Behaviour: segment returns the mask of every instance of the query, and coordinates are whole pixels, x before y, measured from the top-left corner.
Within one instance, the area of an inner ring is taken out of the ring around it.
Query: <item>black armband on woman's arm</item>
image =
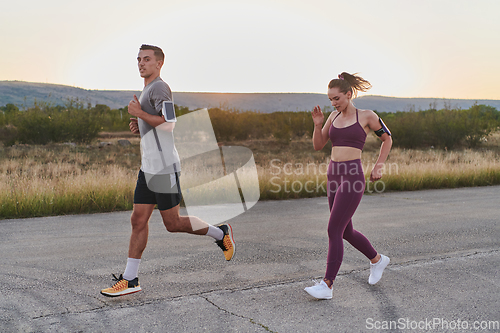
[[[390,137],[391,135],[391,134],[389,130],[386,126],[385,124],[379,116],[379,121],[382,126],[383,127],[376,131],[374,131],[377,136],[380,137],[385,133],[387,133]]]

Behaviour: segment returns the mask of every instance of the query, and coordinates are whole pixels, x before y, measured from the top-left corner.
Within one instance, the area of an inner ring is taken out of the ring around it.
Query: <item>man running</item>
[[[170,88],[160,77],[160,72],[164,62],[164,54],[160,47],[142,44],[137,58],[140,75],[144,80],[145,86],[139,98],[135,94],[133,99],[128,106],[128,112],[137,118],[131,118],[130,129],[135,134],[140,133],[141,137],[142,163],[138,176],[134,197],[133,211],[131,217],[132,230],[129,247],[127,263],[124,273],[117,277],[113,274],[116,282],[112,287],[101,290],[101,294],[111,297],[115,297],[137,292],[141,290],[138,279],[138,271],[143,251],[145,250],[148,238],[148,223],[156,204],[168,232],[183,232],[198,235],[205,235],[214,238],[216,243],[223,251],[226,260],[231,260],[236,250],[230,224],[223,224],[214,227],[194,216],[179,216],[179,207],[182,197],[179,184],[180,168],[180,161],[173,139],[174,122],[167,122],[162,114],[164,101],[172,101],[172,94]]]

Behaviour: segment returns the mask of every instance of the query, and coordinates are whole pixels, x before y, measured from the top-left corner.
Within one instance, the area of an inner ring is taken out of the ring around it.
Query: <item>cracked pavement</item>
[[[445,325],[465,321],[472,332],[473,322],[500,322],[500,282],[498,278],[500,234],[499,213],[500,186],[365,195],[353,219],[354,227],[365,234],[379,252],[392,257],[380,283],[374,286],[368,284],[369,267],[367,259],[345,242],[344,260],[334,286],[334,298],[328,301],[317,301],[302,290],[324,274],[327,249],[328,204],[326,198],[260,202],[246,213],[231,220],[237,248],[234,260],[226,263],[220,250],[210,238],[183,234],[170,234],[163,227],[157,211],[150,220],[150,239],[140,267],[141,292],[117,298],[107,298],[99,294],[99,290],[112,284],[111,273],[121,274],[125,266],[130,229],[129,212],[66,216],[0,221],[0,275],[3,283],[0,292],[0,326],[3,332],[323,332],[358,332],[379,330],[385,324],[393,322],[399,325],[394,331],[406,331],[412,325],[439,319],[441,324],[431,328],[437,331],[446,331]],[[494,325],[483,332],[499,331]]]

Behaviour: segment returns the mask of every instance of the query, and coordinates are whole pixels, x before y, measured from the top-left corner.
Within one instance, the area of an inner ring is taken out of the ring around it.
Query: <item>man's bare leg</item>
[[[106,296],[113,297],[134,293],[141,290],[137,276],[142,254],[146,247],[148,239],[149,225],[149,220],[156,204],[134,204],[131,220],[132,231],[129,246],[129,253],[126,266],[125,271],[119,278],[115,276],[117,282],[112,287],[101,290],[101,294]]]
[[[182,232],[199,235],[206,235],[209,228],[209,224],[196,217],[192,216],[179,216],[179,205],[176,206],[168,210],[160,211],[160,213],[162,216],[164,224],[168,232]]]
[[[130,258],[141,259],[142,254],[146,247],[148,239],[149,227],[149,220],[156,204],[134,204],[132,213],[131,217],[131,221],[132,231],[130,239],[128,257]]]
[[[178,205],[168,210],[160,211],[165,227],[170,232],[183,232],[198,235],[206,235],[215,239],[217,244],[222,250],[227,261],[231,260],[235,251],[235,246],[232,234],[232,230],[230,224],[225,224],[215,227],[194,216],[179,216],[179,205]]]

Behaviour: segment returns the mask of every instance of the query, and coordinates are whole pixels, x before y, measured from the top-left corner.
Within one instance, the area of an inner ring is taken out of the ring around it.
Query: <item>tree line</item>
[[[426,148],[431,147],[452,149],[462,147],[475,148],[485,141],[490,134],[500,129],[500,112],[492,107],[484,105],[474,105],[468,109],[447,109],[437,110],[432,108],[428,110],[390,113],[377,112],[392,132],[394,146],[404,148]],[[283,142],[289,142],[294,139],[306,136],[312,137],[314,126],[310,112],[277,112],[268,114],[210,109],[209,112],[217,139],[223,141],[258,139],[272,137]],[[325,115],[325,120],[330,115],[329,111]]]
[[[37,144],[46,144],[50,142],[63,142],[90,143],[103,131],[127,131],[130,117],[126,108],[113,109],[101,104],[93,106],[76,101],[68,101],[64,106],[38,103],[23,111],[13,104],[8,104],[0,108],[0,139],[6,146],[16,143]],[[474,105],[468,109],[455,109],[447,108],[439,110],[432,108],[428,110],[390,113],[378,112],[393,134],[394,147],[417,148],[435,147],[452,149],[462,147],[477,147],[493,132],[498,130],[500,125],[500,112],[492,107],[484,105]],[[314,127],[310,112],[285,112],[263,113],[220,108],[209,108],[209,113],[216,137],[218,141],[242,141],[252,139],[266,139],[273,138],[287,144],[296,138],[311,137]],[[178,117],[191,111],[186,107],[176,106],[176,113]],[[325,119],[329,116],[329,112],[325,112]]]
[[[438,110],[432,108],[428,110],[415,112],[416,111],[389,113],[379,113],[392,132],[395,146],[406,148],[412,148],[435,147],[451,149],[462,147],[475,148],[485,141],[490,134],[499,130],[500,124],[500,112],[493,107],[477,104],[467,109],[451,109],[449,108]]]

